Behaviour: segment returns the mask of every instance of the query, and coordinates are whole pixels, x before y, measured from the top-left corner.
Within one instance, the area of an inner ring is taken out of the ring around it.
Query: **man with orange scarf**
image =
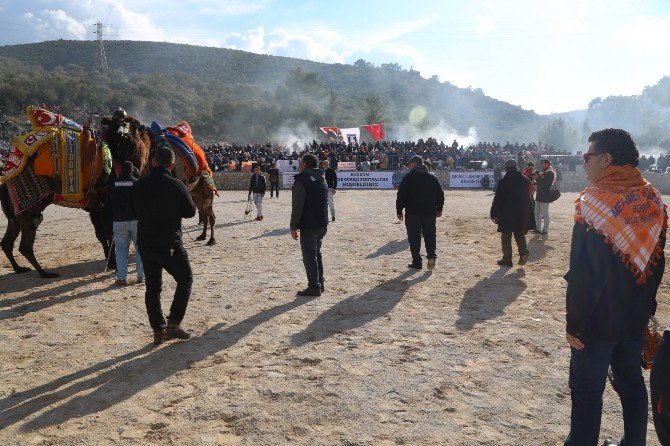
[[[604,392],[608,370],[611,365],[614,386],[619,395],[623,410],[624,434],[620,444],[628,446],[644,445],[646,441],[648,397],[640,366],[643,338],[649,319],[656,311],[656,295],[664,270],[665,260],[663,252],[667,225],[667,213],[660,195],[636,168],[639,161],[639,152],[629,134],[621,129],[604,129],[589,136],[589,150],[584,156],[584,165],[590,185],[577,197],[569,269],[565,277],[567,281],[566,302],[566,337],[571,349],[569,384],[572,398],[571,427],[565,446],[589,446],[598,444]],[[604,444],[618,444],[608,438]]]

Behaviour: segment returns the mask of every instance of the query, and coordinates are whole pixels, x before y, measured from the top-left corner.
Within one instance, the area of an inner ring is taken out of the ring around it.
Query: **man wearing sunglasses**
[[[639,162],[639,152],[629,134],[621,129],[604,129],[590,135],[588,152],[584,156],[584,165],[590,185],[579,195],[576,206],[566,291],[566,338],[571,348],[569,383],[572,401],[571,426],[565,446],[598,445],[599,434],[606,377],[611,366],[613,383],[622,403],[624,432],[621,445],[642,445],[646,443],[648,397],[640,365],[644,334],[650,317],[656,311],[656,294],[664,272],[665,259],[663,254],[667,216],[661,196],[636,168]],[[604,444],[618,444],[609,439]]]

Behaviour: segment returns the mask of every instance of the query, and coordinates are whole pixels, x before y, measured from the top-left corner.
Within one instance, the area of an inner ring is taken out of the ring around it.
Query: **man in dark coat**
[[[338,181],[336,171],[329,166],[329,161],[324,159],[321,163],[321,167],[325,174],[325,178],[327,183],[328,189],[328,205],[330,210],[332,222],[336,221],[335,220],[335,214],[334,195],[336,194]]]
[[[550,161],[545,159],[541,161],[541,171],[535,173],[535,181],[537,191],[535,201],[535,220],[537,228],[536,232],[547,236],[550,222],[549,206],[552,201],[551,194],[551,190],[555,180],[555,174]]]
[[[193,276],[187,253],[182,241],[182,218],[190,218],[196,215],[196,207],[191,196],[183,182],[173,178],[170,171],[174,168],[175,155],[166,142],[156,148],[152,161],[153,169],[151,174],[139,180],[132,189],[132,210],[138,221],[138,245],[144,268],[146,283],[145,302],[151,326],[154,331],[154,343],[157,345],[170,338],[188,339],[191,335],[180,327],[192,291]],[[166,323],[161,307],[160,296],[162,289],[162,272],[164,268],[177,282],[174,297]]]
[[[263,220],[262,205],[263,200],[266,189],[266,179],[262,173],[259,165],[255,164],[253,167],[253,174],[250,180],[248,195],[248,199],[250,199],[253,192],[253,198],[257,211],[257,216],[255,220],[259,221]]]
[[[312,154],[306,154],[302,159],[299,167],[300,173],[294,176],[295,180],[292,189],[292,207],[290,223],[291,236],[295,240],[300,239],[301,251],[309,286],[304,290],[298,292],[298,296],[306,296],[319,297],[324,290],[324,270],[321,251],[322,241],[327,232],[328,220],[328,187],[322,170],[318,168],[318,158]]]
[[[271,199],[273,196],[273,192],[276,191],[277,199],[279,196],[279,171],[276,167],[276,165],[273,161],[270,166],[269,172],[269,178],[271,193]]]
[[[506,174],[499,182],[490,211],[490,217],[494,223],[498,225],[498,231],[501,235],[503,258],[496,263],[501,266],[513,267],[511,238],[514,234],[520,258],[518,264],[523,266],[527,262],[529,253],[525,237],[529,227],[529,222],[531,218],[530,181],[520,172],[516,161],[512,159],[505,162]]]
[[[444,193],[438,179],[428,171],[420,156],[414,156],[408,161],[407,165],[411,171],[402,180],[398,188],[396,204],[397,219],[405,221],[412,258],[412,263],[407,266],[414,269],[422,269],[422,259],[420,255],[422,233],[426,250],[429,270],[434,268],[436,259],[436,218],[442,216],[444,201]]]

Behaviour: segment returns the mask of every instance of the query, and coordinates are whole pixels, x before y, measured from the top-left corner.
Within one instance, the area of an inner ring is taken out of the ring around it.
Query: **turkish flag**
[[[381,124],[374,124],[370,125],[363,125],[363,129],[364,127],[370,134],[375,141],[379,141],[384,139],[383,125]]]
[[[342,136],[339,128],[335,127],[319,127],[321,131],[327,135],[331,140],[340,141],[342,138]]]

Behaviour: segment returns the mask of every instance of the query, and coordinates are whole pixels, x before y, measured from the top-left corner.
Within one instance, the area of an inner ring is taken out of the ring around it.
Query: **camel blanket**
[[[108,147],[102,146],[98,149],[95,141],[89,131],[82,131],[82,127],[66,118],[43,109],[30,106],[27,110],[27,116],[32,126],[31,131],[12,137],[10,153],[0,178],[0,182],[9,182],[21,174],[27,165],[32,166],[32,175],[49,177],[56,180],[54,202],[65,206],[76,207],[84,207],[87,202],[85,191],[89,190],[99,179],[108,175],[111,170],[111,153]]]
[[[11,180],[7,182],[10,199],[14,208],[15,216],[30,209],[37,204],[43,199],[54,193],[53,179],[43,176],[35,175],[32,164],[28,164],[24,169]]]

